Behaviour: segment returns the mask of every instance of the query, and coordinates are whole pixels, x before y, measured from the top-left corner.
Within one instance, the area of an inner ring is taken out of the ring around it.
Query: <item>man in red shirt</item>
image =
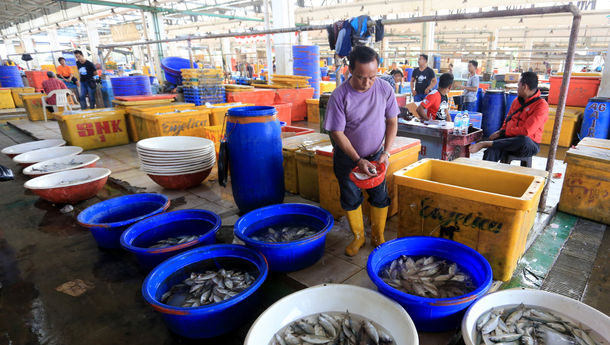
[[[51,92],[55,90],[62,89],[68,89],[64,82],[58,79],[54,73],[50,71],[47,72],[48,79],[42,82],[42,84],[44,91],[47,95]],[[46,99],[46,103],[50,105],[56,105],[56,99],[55,95],[54,95]],[[53,111],[51,106],[50,108],[49,111]]]
[[[549,108],[548,104],[544,99],[540,98],[540,92],[537,87],[538,85],[538,78],[536,74],[532,72],[523,72],[518,85],[518,97],[513,101],[508,114],[501,129],[493,133],[489,138],[492,141],[482,141],[470,146],[470,152],[474,153],[486,147],[483,159],[497,162],[507,155],[513,155],[521,157],[527,157],[532,156],[538,153],[543,131],[544,125],[548,117],[548,112]]]
[[[430,92],[420,104],[417,109],[417,116],[422,120],[445,120],[451,122],[451,119],[449,115],[449,110],[448,95],[454,80],[453,75],[449,73],[444,73],[439,80],[439,88]]]

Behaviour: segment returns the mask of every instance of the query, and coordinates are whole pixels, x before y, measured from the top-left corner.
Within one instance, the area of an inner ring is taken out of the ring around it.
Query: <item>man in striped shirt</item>
[[[64,82],[56,78],[56,74],[48,70],[47,75],[49,79],[43,81],[42,84],[44,91],[47,95],[51,92],[55,90],[64,89],[68,89]],[[46,99],[46,103],[50,105],[56,105],[56,99],[55,95],[54,95]],[[52,112],[54,107],[47,107],[48,110]]]

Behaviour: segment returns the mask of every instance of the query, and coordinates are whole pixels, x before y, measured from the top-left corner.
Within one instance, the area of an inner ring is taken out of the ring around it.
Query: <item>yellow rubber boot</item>
[[[346,247],[345,251],[346,255],[351,256],[355,256],[358,252],[361,247],[365,244],[365,240],[363,218],[362,209],[360,205],[357,209],[351,211],[347,211],[347,218],[351,229],[354,235],[353,241]]]
[[[388,211],[388,207],[380,208],[370,206],[371,214],[371,245],[375,248],[385,242],[384,238],[384,234],[387,216]]]

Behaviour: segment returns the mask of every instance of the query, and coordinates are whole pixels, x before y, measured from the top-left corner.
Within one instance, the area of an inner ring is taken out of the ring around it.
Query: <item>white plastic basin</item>
[[[94,154],[81,154],[83,155],[65,156],[40,162],[27,167],[22,171],[25,175],[36,176],[48,174],[63,171],[77,169],[90,166],[99,160],[101,158]]]
[[[323,312],[344,312],[348,309],[350,313],[365,317],[384,327],[394,339],[397,345],[418,345],[419,341],[415,326],[409,315],[400,305],[375,291],[357,286],[338,284],[324,284],[305,289],[294,293],[283,298],[272,305],[262,314],[258,318],[251,327],[243,345],[264,345],[268,344],[276,332],[292,322],[307,316]]]
[[[82,152],[84,150],[80,147],[74,146],[64,146],[62,147],[58,147],[46,148],[28,152],[16,156],[12,159],[17,163],[24,165],[29,165],[40,162],[61,157],[70,156],[74,156]]]
[[[4,148],[1,152],[12,157],[26,152],[47,148],[53,147],[57,147],[65,145],[66,141],[62,139],[50,139],[46,140],[41,140],[24,143],[11,146]]]

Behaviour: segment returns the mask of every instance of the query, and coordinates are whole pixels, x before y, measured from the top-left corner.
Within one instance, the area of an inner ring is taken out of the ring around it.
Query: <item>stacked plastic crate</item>
[[[196,105],[203,105],[206,103],[211,103],[213,104],[226,102],[226,96],[223,84],[224,79],[222,70],[218,69],[183,69],[182,71],[184,98],[185,102],[192,103]]]

